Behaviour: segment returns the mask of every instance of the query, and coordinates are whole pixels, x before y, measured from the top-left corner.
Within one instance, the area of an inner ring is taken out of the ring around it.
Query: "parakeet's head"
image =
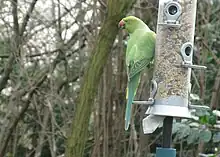
[[[136,29],[145,28],[147,27],[148,28],[146,24],[141,20],[138,18],[134,16],[128,16],[124,18],[119,22],[119,25],[118,23],[119,28],[124,29],[125,29],[129,32],[127,33],[133,33]]]

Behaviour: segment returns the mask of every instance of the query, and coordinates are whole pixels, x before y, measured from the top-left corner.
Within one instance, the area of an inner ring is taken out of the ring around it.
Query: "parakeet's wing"
[[[138,73],[144,70],[148,64],[149,64],[152,59],[150,58],[142,58],[142,59],[135,62],[136,61],[130,61],[130,63],[128,69],[128,76],[130,80],[132,77],[133,77]]]
[[[145,32],[143,36],[140,39],[140,40],[135,43],[131,48],[129,54],[132,57],[128,57],[128,71],[127,71],[129,79],[130,79],[143,70],[152,60],[154,55],[155,41],[156,35],[154,32],[150,31],[151,32]]]
[[[125,130],[127,130],[129,126],[131,117],[132,105],[133,100],[136,94],[140,79],[140,73],[150,62],[153,58],[154,52],[155,39],[153,35],[154,32],[149,32],[141,31],[139,32],[137,31],[135,36],[139,38],[138,39],[137,41],[136,38],[131,37],[129,43],[128,41],[128,46],[126,54],[126,58],[127,70],[128,78],[127,97],[127,101],[125,117]]]

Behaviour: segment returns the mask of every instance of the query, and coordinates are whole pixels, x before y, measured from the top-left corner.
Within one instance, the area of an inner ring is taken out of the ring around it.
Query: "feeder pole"
[[[172,137],[172,129],[173,117],[165,117],[163,124],[163,142],[162,147],[165,148],[169,148],[171,147]]]

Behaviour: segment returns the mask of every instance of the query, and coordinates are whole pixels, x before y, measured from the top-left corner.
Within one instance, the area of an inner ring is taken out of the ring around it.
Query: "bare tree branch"
[[[220,65],[220,60],[212,51],[209,47],[206,42],[202,41],[203,44],[208,51],[211,55],[218,65]]]
[[[22,104],[24,104],[21,110],[17,115],[13,117],[12,121],[4,134],[3,140],[1,139],[0,153],[0,157],[4,157],[5,152],[12,133],[15,128],[20,120],[24,115],[28,108],[30,104],[32,96],[43,83],[47,78],[47,75],[49,71],[53,71],[58,63],[61,61],[60,57],[62,56],[58,55],[56,59],[54,61],[52,65],[51,70],[49,66],[39,77],[33,84],[31,84],[27,93],[28,97],[25,102],[22,102]],[[21,90],[24,91],[20,93],[22,93],[23,96],[26,90],[24,89]],[[20,94],[17,95],[20,96]],[[20,101],[19,103],[21,103]]]
[[[217,109],[218,105],[217,107],[218,103],[218,96],[220,92],[219,93],[220,87],[220,68],[219,68],[216,76],[214,85],[213,86],[212,95],[211,99],[210,106],[213,110],[216,109]]]
[[[3,73],[1,78],[0,79],[0,91],[6,87],[8,79],[9,79],[9,76],[13,68],[12,68],[14,60],[14,55],[11,54],[11,55],[4,69],[4,73]]]
[[[38,144],[36,148],[35,154],[34,157],[40,157],[41,155],[42,150],[45,136],[46,136],[46,129],[48,124],[49,118],[50,113],[48,107],[46,107],[48,106],[44,107],[44,116],[43,118],[42,127],[39,135]]]
[[[20,120],[24,115],[24,114],[27,110],[29,106],[31,99],[36,89],[44,82],[47,77],[47,75],[45,74],[43,74],[34,85],[30,90],[28,94],[28,97],[26,101],[25,101],[23,106],[20,112],[14,117],[13,116],[13,120],[9,127],[4,135],[4,141],[1,141],[0,156],[0,157],[4,157],[7,146],[9,141],[11,137],[11,135],[14,129],[17,125]]]
[[[23,35],[24,32],[30,17],[30,15],[33,11],[36,3],[37,1],[38,0],[33,0],[30,5],[25,17],[24,17],[22,25],[21,24],[20,36],[24,36]]]
[[[102,27],[99,33],[96,44],[93,49],[91,53],[92,55],[88,66],[86,71],[84,75],[84,80],[81,88],[77,106],[76,107],[74,118],[72,122],[72,127],[70,137],[67,143],[67,148],[65,156],[68,157],[82,157],[84,152],[85,143],[87,139],[88,133],[88,128],[90,116],[92,109],[92,107],[97,90],[101,75],[102,75],[104,66],[108,58],[109,53],[112,47],[114,41],[116,37],[118,31],[117,24],[120,19],[125,16],[128,11],[134,4],[135,0],[129,1],[131,0],[108,0],[108,11],[107,16],[103,23]]]
[[[15,48],[13,49],[15,52],[18,51],[19,45],[19,26],[18,22],[17,7],[17,0],[14,0],[11,2],[12,6],[13,23],[14,36],[15,38],[14,37]],[[4,72],[0,80],[0,91],[6,87],[8,79],[9,79],[9,76],[13,69],[13,64],[15,57],[13,53],[11,53],[8,61],[4,69]]]
[[[13,0],[12,3],[12,8],[13,22],[14,25],[13,26],[15,36],[18,37],[19,35],[19,27],[18,20],[17,5],[17,0]]]

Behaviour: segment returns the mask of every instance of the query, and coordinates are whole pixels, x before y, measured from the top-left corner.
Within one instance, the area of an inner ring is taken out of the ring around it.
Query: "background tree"
[[[89,121],[94,101],[95,95],[97,92],[98,86],[103,70],[104,66],[106,63],[114,41],[116,37],[118,28],[118,21],[125,16],[128,11],[131,7],[135,1],[127,0],[108,0],[106,7],[107,11],[97,39],[93,47],[92,54],[89,61],[87,70],[85,72],[84,76],[81,90],[79,96],[79,100],[77,103],[75,112],[73,120],[72,132],[70,137],[68,141],[67,148],[66,157],[78,157],[83,156],[83,152],[88,135],[88,129]],[[110,153],[109,151],[104,153]]]

